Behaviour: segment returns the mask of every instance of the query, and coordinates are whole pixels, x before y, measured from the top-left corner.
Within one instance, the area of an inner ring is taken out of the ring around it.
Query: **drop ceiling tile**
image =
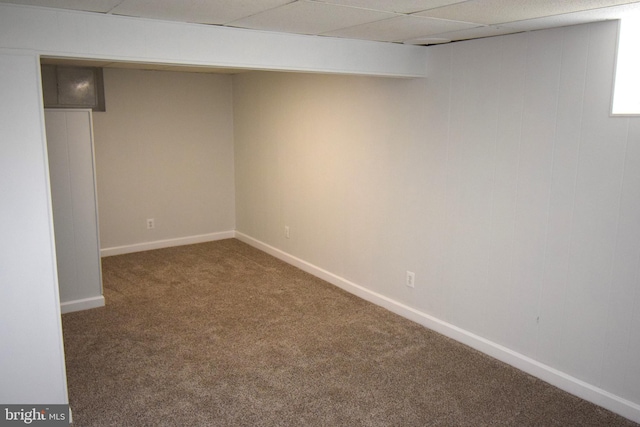
[[[551,16],[583,10],[593,9],[629,3],[638,0],[575,0],[569,1],[547,0],[471,0],[418,13],[416,15],[445,19],[474,22],[490,25]]]
[[[200,0],[125,0],[112,10],[112,14],[185,22],[208,24],[225,24],[237,19],[290,3],[292,0]]]
[[[83,11],[107,13],[115,7],[122,0],[0,0],[1,3],[7,3],[45,7],[66,9]]]
[[[232,22],[228,25],[236,27],[303,34],[320,34],[338,29],[390,18],[393,14],[386,12],[358,9],[325,3],[308,1],[298,1]]]
[[[432,38],[431,42],[440,42],[444,39],[459,40],[556,27],[610,19],[619,19],[626,13],[640,10],[640,0],[0,0],[0,3],[8,3],[123,15],[164,20],[244,27],[266,30],[393,42],[422,43],[415,38]],[[144,41],[137,32],[126,26],[121,33],[111,35],[114,45],[124,39]],[[96,40],[82,40],[85,45]],[[180,44],[171,39],[167,43]]]
[[[466,29],[476,27],[478,24],[426,18],[413,15],[402,15],[388,19],[325,33],[323,35],[348,38],[364,39],[369,40],[394,42],[421,37],[424,37],[445,32]]]
[[[426,10],[448,5],[462,2],[467,0],[313,0],[316,1],[365,9],[402,13],[412,13]]]
[[[640,3],[635,3],[600,9],[590,10],[534,19],[523,20],[506,24],[510,28],[516,29],[520,31],[529,31],[557,27],[581,24],[597,21],[621,19],[626,15],[636,13],[640,13]]]

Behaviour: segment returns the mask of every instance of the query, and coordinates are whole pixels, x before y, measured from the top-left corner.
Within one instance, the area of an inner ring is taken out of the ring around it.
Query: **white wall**
[[[101,247],[107,251],[113,248],[136,249],[150,242],[232,232],[235,228],[232,95],[230,75],[115,69],[104,69],[107,112],[94,112],[94,125]],[[149,231],[146,226],[146,218],[155,219],[155,228]]]
[[[252,73],[234,77],[237,227],[240,237],[355,292],[515,365],[576,394],[640,422],[640,275],[640,119],[609,117],[617,23],[601,23],[429,47],[429,78],[399,81],[376,78]],[[416,289],[404,286],[406,269],[416,272]],[[284,238],[284,226],[291,227],[291,239]]]
[[[430,80],[384,80],[304,75],[249,75],[236,77],[236,151],[237,225],[240,231],[315,265],[406,312],[491,353],[518,362],[553,381],[576,384],[574,391],[640,421],[640,359],[638,270],[640,231],[638,120],[608,117],[616,24],[598,24],[428,48]],[[51,217],[36,56],[45,54],[155,62],[392,75],[423,75],[421,48],[255,32],[4,5],[0,7],[1,90],[0,107],[2,218],[0,313],[1,318],[0,397],[1,401],[62,403],[67,400],[51,224]],[[406,269],[417,272],[415,291],[403,286]],[[291,225],[291,239],[284,241],[282,226]]]
[[[39,77],[39,63],[34,56],[10,53],[0,50],[0,141],[0,192],[2,205],[0,211],[0,311],[0,402],[7,404],[37,403],[60,404],[67,403],[67,396],[61,324],[55,262],[49,180],[46,157],[41,92],[37,84]]]
[[[429,118],[435,118],[448,108],[450,114],[428,122],[435,133],[448,135],[444,164],[442,208],[439,220],[442,232],[434,236],[440,243],[433,274],[427,273],[427,279],[446,286],[444,305],[427,308],[436,316],[632,402],[640,403],[640,335],[634,332],[640,327],[640,293],[638,287],[640,252],[640,119],[634,118],[613,118],[609,117],[617,24],[611,22],[515,35],[430,49]]]

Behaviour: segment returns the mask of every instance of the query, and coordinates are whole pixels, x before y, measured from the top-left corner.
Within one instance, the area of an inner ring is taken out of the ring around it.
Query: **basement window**
[[[638,46],[640,43],[640,14],[623,18],[620,23],[616,67],[614,90],[612,104],[612,115],[640,115],[640,55],[638,55]]]

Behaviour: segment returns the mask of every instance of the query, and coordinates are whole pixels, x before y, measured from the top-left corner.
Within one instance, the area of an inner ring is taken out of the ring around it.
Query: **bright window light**
[[[616,68],[615,84],[612,105],[612,115],[640,115],[640,54],[638,47],[640,44],[640,14],[636,14],[621,19]]]

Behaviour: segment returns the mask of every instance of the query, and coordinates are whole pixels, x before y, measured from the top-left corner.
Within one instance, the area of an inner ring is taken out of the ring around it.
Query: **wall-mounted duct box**
[[[50,64],[42,64],[42,84],[43,88],[44,104],[46,108],[89,108],[95,111],[105,111],[104,89],[102,69],[94,67],[85,67],[65,66]]]

